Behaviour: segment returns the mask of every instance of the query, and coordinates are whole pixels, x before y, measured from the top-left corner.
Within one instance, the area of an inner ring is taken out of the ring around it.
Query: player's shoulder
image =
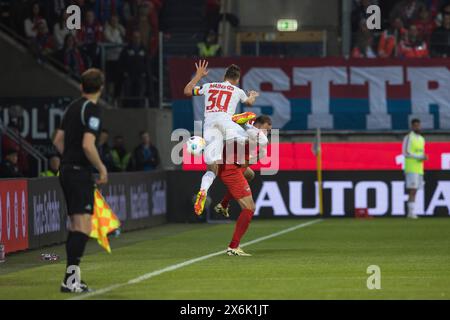
[[[67,119],[68,116],[70,118],[76,116],[73,114],[79,114],[80,110],[82,109],[83,105],[85,102],[84,98],[77,98],[73,100],[67,105],[67,106],[65,110],[64,115]]]

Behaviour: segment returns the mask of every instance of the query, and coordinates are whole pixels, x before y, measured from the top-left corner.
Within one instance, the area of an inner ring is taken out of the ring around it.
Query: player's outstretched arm
[[[251,91],[250,90],[249,95],[248,99],[245,102],[246,105],[249,106],[253,106],[255,102],[257,97],[259,96],[259,92],[255,91]]]
[[[196,71],[196,73],[193,79],[185,86],[184,91],[184,95],[190,97],[193,95],[193,90],[197,84],[203,77],[207,76],[209,71],[207,70],[208,64],[209,63],[205,60],[201,60],[197,63],[195,63]]]

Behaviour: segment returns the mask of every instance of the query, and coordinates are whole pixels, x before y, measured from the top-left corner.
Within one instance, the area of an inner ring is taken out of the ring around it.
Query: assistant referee
[[[104,85],[104,75],[99,69],[89,69],[81,75],[81,86],[82,96],[71,103],[68,107],[64,115],[61,126],[56,132],[53,142],[58,151],[62,156],[60,175],[60,182],[65,196],[70,222],[70,226],[66,244],[67,264],[65,276],[60,288],[61,292],[76,293],[90,292],[86,283],[82,281],[79,265],[91,230],[91,217],[94,205],[94,190],[95,184],[99,185],[107,183],[107,169],[101,160],[96,147],[96,140],[101,130],[101,111],[97,103],[101,95]],[[93,173],[93,167],[99,171],[99,179],[94,182]]]

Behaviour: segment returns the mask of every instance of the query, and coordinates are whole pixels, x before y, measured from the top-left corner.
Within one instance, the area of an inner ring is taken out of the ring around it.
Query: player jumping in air
[[[268,141],[267,136],[270,132],[272,128],[272,122],[269,116],[263,115],[255,119],[252,126],[249,122],[243,125],[246,131],[249,136],[249,144],[257,148],[257,160],[264,158],[267,152],[266,152]],[[229,190],[220,202],[214,208],[215,211],[220,214],[227,218],[229,217],[229,201],[233,198]],[[246,165],[242,165],[242,172],[247,181],[249,182],[253,180],[255,175],[254,171]],[[248,150],[249,154],[248,155],[249,158],[252,151]]]
[[[194,208],[196,215],[201,215],[203,211],[208,191],[218,173],[218,164],[222,159],[222,154],[224,141],[230,141],[237,140],[240,144],[244,144],[248,136],[244,129],[239,125],[232,121],[232,117],[235,113],[238,103],[241,102],[249,106],[254,105],[256,98],[260,95],[255,91],[250,91],[249,96],[241,89],[237,87],[240,80],[240,69],[237,65],[232,65],[227,68],[224,78],[224,82],[219,82],[207,83],[201,86],[196,86],[200,80],[208,75],[208,62],[204,60],[195,64],[196,68],[196,73],[193,79],[184,87],[184,94],[187,96],[205,96],[205,105],[203,134],[206,144],[204,155],[205,161],[208,166],[207,171],[202,178],[201,186],[195,202]]]

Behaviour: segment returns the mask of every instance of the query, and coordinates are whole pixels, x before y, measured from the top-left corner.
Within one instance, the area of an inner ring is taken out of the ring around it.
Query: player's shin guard
[[[243,209],[241,212],[239,217],[236,223],[235,230],[232,239],[228,247],[234,249],[239,247],[240,242],[242,238],[246,232],[252,219],[254,212],[254,211],[247,209]]]
[[[221,202],[220,202],[223,208],[227,208],[229,205],[229,203],[233,197],[232,196],[230,192],[228,190],[227,192],[223,198]]]
[[[87,243],[89,239],[89,236],[81,232],[76,231],[74,232],[69,232],[68,237],[66,244],[67,264],[67,268],[70,266],[79,266],[82,257]],[[64,282],[66,282],[67,278],[72,274],[66,272]]]

